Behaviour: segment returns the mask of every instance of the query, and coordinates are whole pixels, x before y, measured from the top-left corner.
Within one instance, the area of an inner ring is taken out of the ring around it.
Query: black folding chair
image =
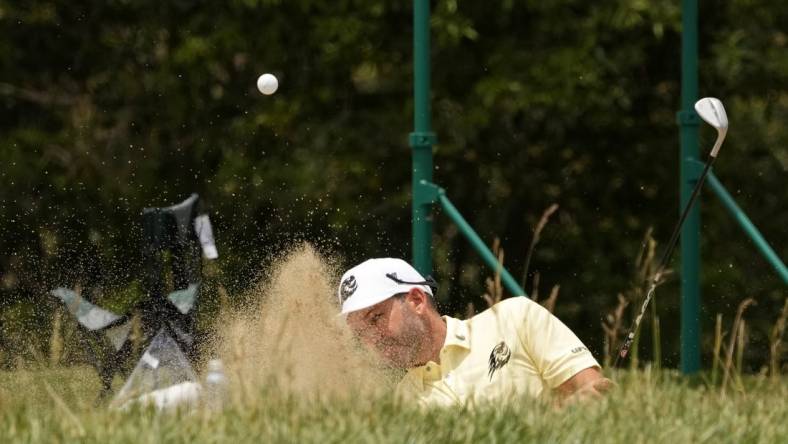
[[[145,208],[142,213],[143,233],[142,246],[142,259],[146,269],[142,280],[145,296],[128,314],[117,314],[93,304],[72,290],[63,287],[52,290],[51,294],[62,301],[68,310],[77,320],[86,337],[81,339],[102,382],[101,400],[111,393],[112,381],[115,375],[125,371],[134,346],[129,339],[132,329],[132,313],[139,313],[142,350],[162,328],[167,329],[182,351],[193,361],[195,357],[195,313],[201,287],[202,254],[209,259],[215,259],[217,255],[209,217],[201,212],[199,196],[193,193],[189,198],[179,204],[163,208]],[[168,276],[173,277],[168,284]],[[167,288],[175,289],[167,293]]]

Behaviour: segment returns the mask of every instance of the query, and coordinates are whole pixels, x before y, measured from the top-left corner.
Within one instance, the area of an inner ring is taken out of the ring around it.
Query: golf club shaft
[[[614,367],[618,367],[620,361],[626,358],[639,328],[643,316],[665,269],[669,262],[678,240],[683,225],[698,196],[716,156],[710,156],[699,178],[683,211],[677,224],[674,229],[665,251],[660,261],[657,269],[652,279],[645,298],[638,315],[635,319],[626,337],[616,358]]]

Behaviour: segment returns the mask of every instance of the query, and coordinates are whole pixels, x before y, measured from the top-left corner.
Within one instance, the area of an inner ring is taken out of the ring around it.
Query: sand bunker
[[[379,394],[392,390],[397,374],[385,369],[372,353],[362,350],[354,340],[343,319],[337,316],[338,308],[335,285],[340,274],[336,266],[321,256],[309,244],[301,244],[265,270],[251,298],[253,305],[239,312],[223,316],[220,341],[217,350],[224,360],[231,383],[234,400],[242,402],[248,396],[259,396],[262,390],[273,390],[279,394],[294,395],[301,397],[342,397]]]

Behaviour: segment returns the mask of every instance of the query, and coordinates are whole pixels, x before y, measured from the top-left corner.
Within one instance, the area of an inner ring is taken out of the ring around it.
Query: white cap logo
[[[358,284],[355,277],[351,275],[347,278],[341,283],[341,291],[340,289],[342,304],[355,292],[358,287]]]

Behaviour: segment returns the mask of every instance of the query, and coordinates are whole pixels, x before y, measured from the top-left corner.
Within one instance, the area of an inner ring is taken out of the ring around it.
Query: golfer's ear
[[[420,312],[428,308],[429,304],[428,297],[422,289],[414,287],[410,289],[406,297],[406,299],[413,305],[416,310]]]

